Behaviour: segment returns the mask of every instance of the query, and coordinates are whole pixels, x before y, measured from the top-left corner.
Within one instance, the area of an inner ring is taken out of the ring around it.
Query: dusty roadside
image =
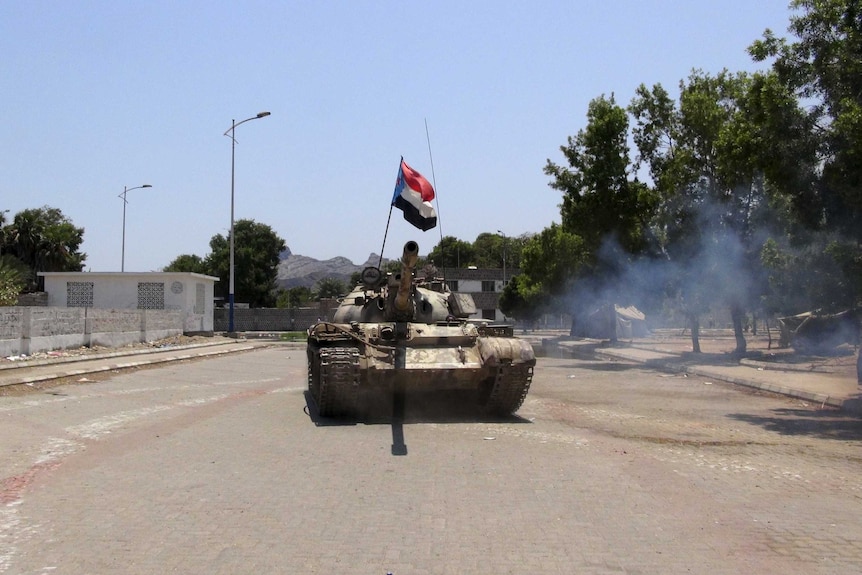
[[[742,355],[736,354],[736,341],[732,330],[703,330],[699,339],[702,355],[716,359],[724,358],[744,362],[750,362],[768,369],[771,364],[785,369],[795,367],[802,371],[829,373],[855,379],[857,366],[858,347],[848,345],[841,345],[825,353],[817,354],[800,353],[792,348],[778,348],[778,336],[774,331],[770,334],[762,332],[756,334],[746,333],[746,352]],[[690,333],[678,330],[656,330],[648,337],[619,342],[620,344],[687,356],[693,356]]]
[[[14,355],[0,358],[0,370],[5,366],[19,365],[23,362],[28,362],[51,360],[68,360],[72,358],[84,358],[92,356],[116,353],[121,354],[151,350],[158,350],[195,345],[214,345],[236,341],[222,336],[196,336],[178,335],[148,342],[138,342],[116,347],[100,346],[84,346],[73,348],[44,351],[26,355]]]

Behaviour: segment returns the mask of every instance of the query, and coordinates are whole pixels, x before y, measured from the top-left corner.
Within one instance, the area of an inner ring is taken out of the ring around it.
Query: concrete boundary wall
[[[20,306],[10,307],[0,307],[0,356],[27,355],[42,351],[93,346],[116,347],[132,343],[152,341],[183,333],[184,317],[182,311],[164,310],[140,310]]]
[[[332,304],[311,308],[234,308],[234,328],[236,332],[257,331],[303,331],[318,321],[331,319],[335,308]],[[213,320],[214,331],[228,331],[229,321],[229,311],[226,307],[214,309]]]

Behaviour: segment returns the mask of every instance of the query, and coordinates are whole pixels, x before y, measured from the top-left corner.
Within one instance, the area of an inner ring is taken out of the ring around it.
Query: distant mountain
[[[337,257],[322,261],[306,256],[292,254],[288,247],[281,255],[281,261],[278,267],[277,286],[287,289],[301,286],[313,288],[320,279],[332,278],[343,282],[347,287],[351,287],[349,281],[352,274],[370,266],[376,267],[379,262],[379,255],[371,253],[364,264],[358,265],[353,264],[350,260],[344,257]],[[382,263],[386,264],[388,260],[384,259]]]

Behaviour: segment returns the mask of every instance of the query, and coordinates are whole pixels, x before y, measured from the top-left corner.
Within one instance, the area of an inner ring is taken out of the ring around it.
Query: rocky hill
[[[331,278],[344,282],[347,286],[352,274],[359,271],[368,266],[377,266],[379,261],[379,255],[371,253],[365,262],[360,265],[356,265],[346,258],[338,257],[326,260],[317,260],[311,257],[294,254],[287,248],[281,255],[281,261],[278,268],[277,286],[287,289],[301,286],[312,288],[320,279]],[[384,264],[388,261],[384,259]]]

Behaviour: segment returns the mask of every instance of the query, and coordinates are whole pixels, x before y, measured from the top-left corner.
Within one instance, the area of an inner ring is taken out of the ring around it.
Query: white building
[[[499,308],[499,299],[500,295],[511,276],[520,273],[519,269],[508,270],[508,274],[500,268],[442,268],[440,271],[451,291],[471,294],[475,303],[477,312],[473,317],[486,319],[498,322],[504,322],[509,321]]]
[[[44,290],[48,295],[47,306],[52,307],[84,307],[102,309],[168,310],[181,312],[183,319],[183,332],[189,334],[213,334],[214,284],[219,278],[202,274],[179,272],[39,272],[44,279]]]

